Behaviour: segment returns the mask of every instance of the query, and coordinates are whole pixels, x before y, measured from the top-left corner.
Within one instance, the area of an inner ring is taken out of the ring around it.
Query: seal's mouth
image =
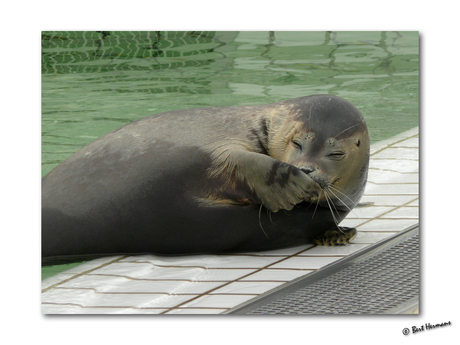
[[[313,181],[319,185],[322,190],[324,190],[328,188],[328,187],[332,185],[332,183],[317,175],[312,173],[308,174],[307,174]],[[302,170],[303,172],[303,169]]]
[[[333,208],[337,210],[345,210],[348,208],[345,203],[343,199],[348,197],[335,185],[341,178],[336,178],[331,181],[327,180],[313,172],[310,171],[308,175],[311,179],[314,182],[320,187],[320,192],[314,191],[309,192],[311,197],[310,202],[317,202],[320,206],[329,208]],[[300,169],[307,174],[308,169]]]

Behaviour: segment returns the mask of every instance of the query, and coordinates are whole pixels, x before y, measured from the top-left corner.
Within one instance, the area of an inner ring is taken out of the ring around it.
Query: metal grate
[[[357,257],[334,273],[312,281],[312,277],[308,277],[310,282],[299,288],[299,280],[294,289],[287,287],[271,294],[278,296],[272,299],[269,295],[244,307],[230,312],[237,314],[366,314],[397,313],[399,308],[418,304],[419,286],[419,237],[418,228],[409,232],[407,236],[399,237],[396,243],[390,242],[383,246],[378,247],[363,256]]]

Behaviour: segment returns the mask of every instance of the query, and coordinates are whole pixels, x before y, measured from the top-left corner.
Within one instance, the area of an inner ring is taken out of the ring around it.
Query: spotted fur
[[[318,245],[325,246],[334,246],[345,245],[352,241],[357,235],[357,230],[354,228],[343,227],[339,227],[339,229],[335,229],[329,230],[318,236],[314,239],[314,243]]]

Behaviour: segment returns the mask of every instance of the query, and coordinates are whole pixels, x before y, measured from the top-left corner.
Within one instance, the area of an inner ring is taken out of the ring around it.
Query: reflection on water
[[[373,142],[418,125],[418,32],[169,32],[94,32],[42,32],[42,113],[43,135],[43,174],[80,148],[100,136],[127,123],[150,114],[181,108],[271,103],[290,98],[322,93],[337,95],[348,99],[362,111],[368,122]]]
[[[331,94],[346,98],[359,108],[367,120],[372,142],[381,140],[418,125],[419,53],[417,32],[237,32],[208,31],[170,32],[159,31],[145,32],[88,31],[84,32],[42,32],[42,171],[43,175],[80,148],[106,133],[134,120],[153,114],[176,109],[197,107],[263,104],[314,94]]]

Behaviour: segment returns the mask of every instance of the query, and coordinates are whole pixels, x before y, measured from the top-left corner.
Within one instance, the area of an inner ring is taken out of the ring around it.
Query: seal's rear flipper
[[[327,246],[332,246],[345,245],[352,241],[357,235],[357,231],[355,228],[343,227],[339,227],[339,229],[335,229],[329,230],[318,236],[314,239],[314,243],[318,245]]]

